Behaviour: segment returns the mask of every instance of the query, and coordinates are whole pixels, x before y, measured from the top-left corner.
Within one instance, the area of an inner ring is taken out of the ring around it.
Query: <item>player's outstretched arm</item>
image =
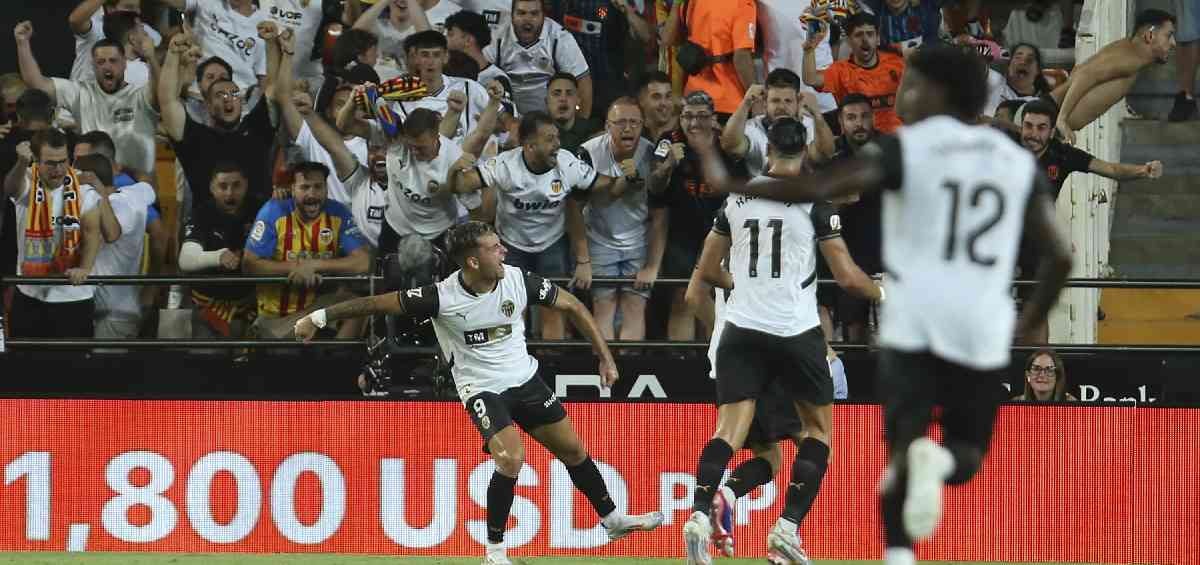
[[[1050,199],[1049,183],[1039,174],[1036,182],[1040,185],[1031,196],[1026,211],[1024,223],[1025,239],[1037,246],[1041,258],[1037,272],[1038,283],[1030,299],[1026,304],[1016,331],[1017,336],[1023,336],[1042,325],[1064,286],[1072,266],[1072,260],[1068,242],[1057,225],[1054,204]]]
[[[364,297],[344,301],[324,309],[316,311],[297,321],[295,327],[295,334],[298,340],[306,342],[310,341],[319,329],[336,321],[357,318],[377,314],[384,314],[395,315],[404,314],[405,310],[397,292],[390,292],[383,294]]]
[[[619,377],[611,352],[594,319],[585,306],[572,294],[564,289],[559,288],[556,294],[553,309],[567,314],[573,324],[592,345],[595,353],[600,360],[600,374],[603,386],[608,387],[617,381]]]

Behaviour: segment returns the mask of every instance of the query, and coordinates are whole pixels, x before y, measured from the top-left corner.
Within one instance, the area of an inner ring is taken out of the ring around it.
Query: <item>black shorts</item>
[[[880,355],[878,376],[884,400],[885,436],[892,453],[902,453],[912,441],[925,435],[936,405],[942,408],[940,419],[945,443],[965,443],[987,453],[998,407],[1006,398],[1004,370],[983,371],[966,367],[940,358],[928,352],[908,353],[885,348]]]
[[[778,391],[789,400],[802,400],[818,406],[830,404],[833,399],[833,384],[826,356],[826,349],[823,332],[819,325],[799,334],[785,337],[739,327],[726,322],[721,335],[716,357],[717,393],[718,406],[748,399],[762,399],[772,392],[772,383],[778,383]]]
[[[756,402],[755,415],[744,443],[745,447],[750,448],[762,445],[767,445],[790,438],[793,434],[802,430],[804,424],[799,417],[793,401],[783,390],[780,384],[777,382],[768,389],[768,393]]]
[[[514,423],[527,432],[542,426],[557,423],[568,416],[559,400],[539,376],[536,375],[523,384],[506,390],[499,394],[491,392],[481,392],[466,400],[465,407],[483,439],[483,451],[488,452],[487,444],[495,434]]]

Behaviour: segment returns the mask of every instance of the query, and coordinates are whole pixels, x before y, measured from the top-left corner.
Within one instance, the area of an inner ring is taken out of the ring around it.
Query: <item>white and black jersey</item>
[[[522,147],[517,147],[485,161],[478,168],[482,183],[496,189],[498,201],[495,228],[505,244],[527,252],[540,252],[558,241],[565,233],[565,199],[575,191],[589,191],[597,179],[597,173],[592,167],[565,150],[558,150],[556,167],[536,173],[529,169],[524,158]]]
[[[645,247],[647,240],[646,236],[648,217],[647,191],[638,189],[629,189],[618,200],[602,205],[590,202],[583,212],[589,240],[612,249],[631,250]],[[594,168],[597,173],[619,178],[623,175],[619,161],[614,157],[611,134],[606,133],[585,141],[581,146],[578,156]],[[654,146],[648,139],[640,138],[632,158],[637,165],[638,175],[643,179],[649,179]]]
[[[459,215],[460,197],[447,190],[447,182],[451,167],[463,154],[461,147],[445,137],[441,137],[438,155],[430,161],[417,161],[403,143],[390,144],[386,157],[388,180],[386,215],[387,222],[399,236],[415,233],[426,239],[435,239],[456,222]],[[477,192],[460,198],[467,209],[474,209],[480,205],[481,199]]]
[[[725,312],[725,319],[733,325],[778,336],[794,336],[819,325],[816,295],[817,241],[840,237],[840,220],[833,206],[827,203],[790,204],[746,195],[730,195],[712,227],[714,233],[731,237],[729,268],[734,280],[734,289]],[[761,182],[768,177],[757,177],[750,182]]]
[[[880,159],[885,173],[882,219],[883,263],[889,275],[887,301],[881,305],[879,341],[883,346],[905,352],[927,351],[943,359],[981,371],[1008,366],[1015,322],[1011,285],[1026,208],[1034,191],[1049,190],[1043,177],[1037,174],[1033,155],[997,130],[984,126],[970,126],[948,117],[935,117],[900,129],[895,137],[886,137],[864,148],[869,156]]]
[[[568,73],[579,79],[589,74],[589,65],[573,35],[554,20],[545,18],[538,40],[528,46],[521,43],[511,25],[506,26],[501,32],[495,34],[491,43],[483,49],[484,56],[507,73],[512,83],[514,102],[521,113],[546,110],[546,90],[551,76],[558,72]]]
[[[416,318],[431,317],[442,353],[449,364],[460,399],[464,401],[481,392],[501,393],[508,389],[520,386],[535,376],[539,362],[528,353],[526,346],[524,312],[529,305],[552,306],[556,300],[558,288],[548,280],[513,266],[504,265],[504,276],[490,293],[477,294],[465,286],[460,270],[436,284],[397,292],[405,314]]]

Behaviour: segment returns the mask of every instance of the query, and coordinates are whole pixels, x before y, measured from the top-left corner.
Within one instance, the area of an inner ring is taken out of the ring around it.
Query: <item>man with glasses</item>
[[[669,175],[669,182],[662,192],[650,195],[651,233],[647,265],[661,265],[665,277],[689,279],[697,262],[703,242],[724,199],[723,194],[714,191],[705,183],[699,157],[690,147],[709,138],[714,142],[719,133],[712,97],[703,91],[693,91],[685,96],[679,120],[682,132],[668,132],[661,140],[655,153],[656,163],[652,169],[654,175]],[[688,341],[696,339],[695,323],[698,316],[711,331],[713,320],[712,301],[694,308],[685,301],[685,286],[672,287],[668,337],[671,341]],[[732,175],[742,178],[748,177],[744,163],[722,152],[721,156]]]
[[[208,186],[217,162],[232,161],[247,174],[248,200],[261,202],[270,196],[272,187],[268,172],[275,131],[271,123],[268,109],[269,97],[263,96],[251,111],[243,117],[243,95],[236,82],[228,79],[219,79],[212,82],[204,93],[208,114],[208,123],[198,123],[187,113],[179,96],[181,75],[193,46],[188,36],[181,34],[172,38],[164,64],[158,91],[159,103],[162,109],[162,126],[175,147],[176,154],[190,187]],[[276,55],[269,58],[268,76],[272,78],[280,60],[275,26],[269,22],[259,25],[260,38],[268,43],[268,51]],[[208,191],[194,191],[195,209],[207,205],[212,196]]]
[[[614,324],[617,309],[621,312],[620,340],[642,340],[645,335],[644,313],[651,287],[659,269],[659,264],[647,264],[646,246],[648,239],[658,250],[657,256],[661,257],[661,249],[665,242],[662,238],[647,238],[648,224],[647,190],[633,190],[609,204],[590,203],[584,211],[593,275],[601,277],[636,277],[636,283],[617,286],[598,286],[592,291],[594,314],[604,338],[612,340],[617,334]],[[606,132],[583,143],[578,156],[593,166],[598,173],[625,178],[628,184],[637,185],[656,180],[649,172],[654,145],[639,135],[644,123],[637,101],[629,97],[621,97],[614,101],[608,111]]]

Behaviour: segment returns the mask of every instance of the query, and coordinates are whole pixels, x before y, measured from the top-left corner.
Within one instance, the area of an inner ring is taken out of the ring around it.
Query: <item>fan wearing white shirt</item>
[[[762,59],[767,72],[777,69],[802,69],[804,54],[803,45],[808,36],[808,27],[801,16],[812,7],[810,2],[798,0],[756,0],[757,8],[757,22],[762,40]],[[834,56],[827,33],[815,50],[816,69],[821,72],[834,62]],[[838,109],[837,103],[832,94],[818,92],[810,86],[802,85],[803,92],[816,94],[821,113]]]
[[[84,0],[73,10],[68,18],[68,24],[75,36],[75,58],[72,65],[70,76],[73,80],[82,81],[94,78],[93,64],[91,51],[96,42],[107,37],[114,39],[123,44],[127,44],[126,37],[132,32],[147,35],[156,47],[161,43],[161,35],[150,26],[141,21],[138,3],[125,0],[101,11],[103,0]],[[145,83],[149,76],[149,66],[137,56],[131,46],[126,45],[126,54],[128,61],[125,72],[125,81],[138,87]]]
[[[372,32],[379,37],[381,55],[392,60],[388,62],[395,65],[395,72],[390,74],[401,74],[409,72],[405,47],[405,40],[410,36],[421,31],[432,30],[445,33],[447,19],[462,9],[459,4],[450,0],[378,0],[372,7],[364,12],[354,24],[354,28]]]
[[[802,94],[800,77],[790,69],[774,69],[768,74],[765,85],[751,85],[747,90],[741,103],[726,123],[721,135],[721,150],[735,158],[744,160],[748,171],[752,177],[762,175],[768,170],[767,158],[768,146],[767,133],[773,122],[785,117],[796,119],[804,125],[807,138],[811,139],[816,151],[832,153],[834,149],[834,135],[818,109],[815,96],[807,93]],[[752,107],[764,99],[766,103],[766,114],[748,121]]]
[[[26,21],[18,24],[14,30],[17,48],[17,56],[22,78],[28,86],[47,92],[59,107],[69,110],[76,120],[80,131],[104,130],[110,134],[117,148],[119,162],[141,171],[153,171],[156,151],[155,134],[158,122],[157,102],[155,92],[159,70],[157,58],[152,55],[146,59],[151,67],[151,77],[145,85],[135,87],[125,82],[124,75],[127,62],[123,45],[107,38],[97,42],[92,49],[95,79],[80,83],[66,79],[44,77],[34,55],[30,41],[34,31],[32,23]],[[139,36],[139,52],[153,54],[153,44],[145,34]]]
[[[318,54],[314,59],[314,49],[324,16],[324,7],[328,0],[259,0],[259,4],[265,15],[281,29],[291,29],[295,38],[295,56],[292,61],[294,76],[297,80],[302,80],[308,82],[308,91],[315,97],[323,83],[323,73],[322,62]],[[350,21],[343,24],[350,25]]]
[[[517,109],[522,113],[546,109],[545,93],[551,77],[559,71],[573,74],[578,82],[581,116],[590,118],[593,108],[593,83],[587,62],[574,37],[558,23],[545,17],[541,0],[514,0],[511,24],[495,37],[493,42],[484,49],[485,56],[508,74],[512,82]]]
[[[393,103],[393,108],[401,119],[407,119],[408,115],[418,108],[425,108],[444,116],[449,111],[448,98],[451,92],[461,92],[466,95],[467,107],[460,115],[458,128],[450,138],[459,143],[467,133],[474,129],[475,123],[489,101],[489,96],[485,87],[474,80],[444,75],[444,70],[449,58],[446,36],[436,31],[428,30],[411,35],[405,41],[405,49],[408,55],[411,73],[420,77],[427,89],[428,95],[418,100]]]
[[[476,81],[487,86],[493,80],[504,78],[511,86],[511,80],[505,72],[489,60],[483,53],[483,49],[492,44],[492,30],[487,23],[485,17],[477,13],[463,10],[447,18],[445,31],[448,49],[464,53],[478,64],[479,69]]]
[[[113,166],[106,156],[97,153],[76,158],[75,166],[81,184],[90,185],[99,197],[98,202],[100,229],[106,243],[97,254],[92,273],[101,276],[139,275],[147,222],[147,209],[156,199],[153,188],[147,183],[138,183],[118,189],[113,186]],[[94,336],[98,339],[123,339],[136,338],[140,331],[142,316],[139,298],[139,287],[103,285],[95,289]]]
[[[527,113],[521,120],[519,136],[523,146],[506,151],[476,166],[461,168],[452,186],[458,193],[472,193],[486,187],[495,192],[497,202],[496,229],[510,251],[508,263],[549,276],[566,276],[573,262],[574,274],[571,286],[585,291],[591,287],[592,271],[580,196],[602,204],[618,200],[633,187],[625,176],[613,177],[600,173],[561,147],[558,128],[546,112]],[[563,317],[544,311],[542,330],[543,339],[562,339],[564,332]]]
[[[179,11],[192,14],[194,18],[193,30],[205,58],[216,56],[230,64],[234,70],[232,79],[244,93],[255,86],[263,86],[267,72],[265,44],[259,37],[257,29],[258,25],[269,19],[266,11],[259,8],[253,0],[163,0],[165,4]]]

